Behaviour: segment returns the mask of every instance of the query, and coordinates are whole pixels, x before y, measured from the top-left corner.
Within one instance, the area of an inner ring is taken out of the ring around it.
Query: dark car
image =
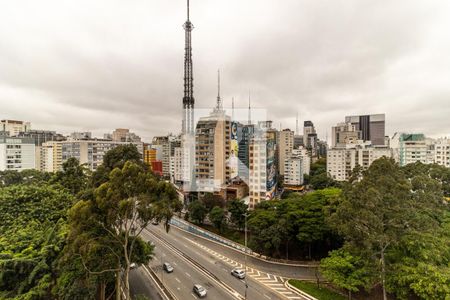
[[[163,264],[163,268],[167,273],[171,273],[175,270],[174,269],[170,264],[166,262],[166,263]]]
[[[195,284],[193,288],[193,292],[199,297],[201,298],[206,296],[207,292],[205,288],[204,288],[200,285],[199,284]]]

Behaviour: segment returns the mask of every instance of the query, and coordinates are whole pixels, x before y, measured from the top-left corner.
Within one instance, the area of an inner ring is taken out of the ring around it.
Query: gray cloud
[[[450,4],[446,1],[397,1],[343,0],[332,1],[264,0],[199,0],[192,1],[194,80],[197,107],[207,108],[214,105],[216,94],[216,69],[222,69],[222,91],[225,105],[230,106],[233,96],[237,107],[247,107],[248,90],[251,90],[253,106],[268,109],[270,118],[279,126],[295,128],[295,113],[299,112],[301,120],[312,119],[322,137],[334,123],[343,121],[345,114],[386,112],[388,132],[415,130],[434,136],[450,135],[450,58]],[[142,0],[128,1],[68,1],[45,0],[37,2],[18,0],[3,5],[0,14],[0,117],[30,120],[35,128],[57,129],[66,132],[77,130],[91,130],[98,134],[120,127],[130,127],[148,140],[154,135],[180,131],[184,36],[181,26],[185,20],[185,1]]]

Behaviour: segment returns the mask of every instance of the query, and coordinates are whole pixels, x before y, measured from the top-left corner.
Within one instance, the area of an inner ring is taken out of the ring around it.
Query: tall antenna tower
[[[299,121],[298,117],[298,113],[297,111],[296,118],[296,130],[295,134],[298,135],[299,135],[299,125],[298,121]]]
[[[193,71],[192,54],[192,50],[191,33],[194,27],[189,18],[190,11],[189,0],[187,0],[187,19],[183,26],[185,33],[185,48],[184,71],[184,86],[183,109],[183,113],[182,134],[192,134],[194,131],[194,104],[195,102],[193,94]]]
[[[218,72],[218,90],[217,101],[217,105],[216,107],[217,111],[222,111],[223,109],[222,101],[220,95],[220,69],[216,72]]]
[[[248,101],[248,125],[251,125],[251,112],[250,97],[250,92],[249,90]]]

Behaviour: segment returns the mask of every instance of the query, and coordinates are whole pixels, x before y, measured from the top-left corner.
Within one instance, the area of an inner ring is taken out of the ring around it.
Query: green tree
[[[209,219],[213,224],[219,231],[220,232],[222,232],[226,223],[225,213],[223,209],[217,206],[215,206],[209,213]]]
[[[320,271],[323,276],[334,285],[348,291],[348,299],[352,299],[352,292],[357,292],[362,287],[370,287],[372,276],[370,267],[366,266],[365,261],[361,257],[355,256],[343,249],[331,251],[328,257],[321,260],[320,265]]]
[[[204,202],[198,201],[200,200],[196,200],[192,202],[191,202],[188,207],[189,216],[192,221],[197,224],[203,224],[204,220],[208,213],[207,209],[203,203]]]
[[[121,168],[115,168],[108,176],[108,180],[94,191],[95,199],[87,201],[80,201],[71,211],[71,240],[73,252],[78,252],[82,264],[90,274],[98,275],[115,272],[123,276],[125,294],[129,297],[129,278],[130,266],[132,262],[145,263],[151,258],[153,249],[151,245],[141,240],[139,236],[152,219],[163,220],[168,231],[168,223],[174,212],[181,207],[175,190],[170,184],[163,181],[159,181],[140,164],[129,161]],[[120,276],[116,276],[116,291],[120,290]],[[103,252],[103,261],[97,260]]]
[[[70,158],[62,164],[62,171],[57,171],[52,181],[59,183],[70,191],[74,195],[76,195],[87,188],[87,182],[88,178],[87,175],[88,169],[84,166],[80,165],[78,159],[74,158]]]
[[[361,257],[365,257],[378,263],[377,273],[383,290],[383,299],[387,299],[386,279],[391,266],[387,257],[390,250],[396,247],[403,236],[414,233],[432,231],[439,225],[434,212],[436,207],[442,204],[442,194],[421,192],[418,190],[414,191],[414,186],[419,187],[427,182],[411,184],[400,167],[392,159],[382,158],[375,161],[367,170],[362,172],[362,179],[350,182],[345,188],[342,201],[336,211],[330,218],[330,224],[343,235],[349,247],[359,251]]]
[[[223,208],[224,206],[224,204],[220,196],[217,196],[211,193],[205,193],[205,194],[201,199],[207,210],[209,212],[216,206]]]
[[[116,168],[122,169],[126,162],[130,161],[135,163],[139,165],[144,169],[148,169],[148,167],[142,160],[142,154],[138,150],[136,146],[132,144],[126,145],[121,145],[114,148],[110,150],[104,155],[103,162],[92,175],[91,180],[91,185],[95,188],[99,187],[104,182],[108,181],[109,176],[111,171]]]
[[[55,287],[58,274],[57,263],[65,243],[65,223],[67,210],[74,202],[73,197],[68,193],[48,184],[18,184],[0,189],[0,233],[0,296],[6,295],[7,298],[28,299],[49,299],[54,298],[53,288]]]
[[[244,228],[245,224],[245,215],[247,214],[248,210],[248,205],[244,203],[244,201],[237,199],[233,199],[232,201],[228,202],[228,211],[230,214],[230,220],[237,228],[241,230]]]

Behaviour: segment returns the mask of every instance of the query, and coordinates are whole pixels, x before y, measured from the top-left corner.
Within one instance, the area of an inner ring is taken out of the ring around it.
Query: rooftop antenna
[[[250,102],[251,104],[250,99],[251,99],[250,95],[250,91],[249,89],[248,100],[248,125],[251,125],[251,106]]]
[[[223,109],[222,105],[222,101],[220,95],[220,69],[218,69],[218,87],[217,104],[217,110],[220,111]]]
[[[232,120],[233,122],[235,118],[234,111],[234,97],[232,97]]]
[[[296,119],[296,133],[294,134],[299,135],[299,127],[298,120],[299,122],[298,117],[298,112],[297,110]]]

